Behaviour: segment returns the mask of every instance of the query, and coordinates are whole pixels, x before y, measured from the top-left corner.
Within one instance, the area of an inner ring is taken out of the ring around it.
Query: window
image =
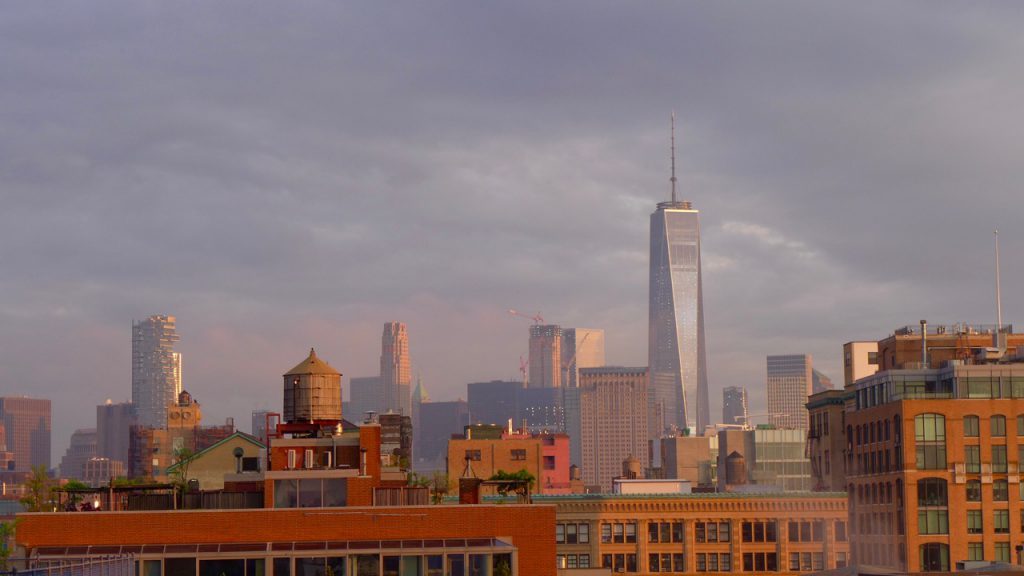
[[[565,543],[569,544],[573,544],[578,543],[577,524],[565,524]]]
[[[991,447],[992,453],[992,469],[993,473],[1007,473],[1007,447],[1004,445],[994,445]]]
[[[672,542],[677,543],[683,542],[683,522],[673,522],[671,526],[672,534],[671,533]],[[728,525],[726,522],[726,535],[728,535]]]
[[[921,534],[948,534],[948,510],[924,509],[918,509],[918,532]]]
[[[613,542],[618,543],[625,543],[624,532],[624,525],[620,523],[615,523],[617,524],[613,524]]]
[[[835,524],[835,540],[839,542],[845,542],[847,539],[846,522],[842,521],[837,521]]]
[[[636,523],[626,523],[625,526],[625,543],[636,543],[637,541]]]
[[[601,543],[612,543],[612,529],[610,524],[601,524]]]
[[[919,558],[921,571],[940,571],[945,572],[949,571],[949,550],[948,545],[940,543],[928,543],[919,546]]]
[[[994,550],[995,556],[995,561],[1000,562],[1010,562],[1010,546],[1009,542],[996,542]]]
[[[731,561],[731,554],[727,553],[698,553],[696,556],[696,572],[728,572],[732,570]]]
[[[983,543],[979,542],[968,542],[968,561],[980,561],[984,560],[983,553]]]
[[[819,542],[823,540],[823,523],[820,521],[811,522],[805,521],[801,522],[791,521],[788,524],[788,538],[790,542]]]
[[[1004,502],[1008,501],[1008,491],[1009,493],[1008,482],[1005,478],[998,480],[994,480],[992,485],[993,497],[993,501],[1000,502]]]
[[[658,572],[681,572],[685,571],[682,553],[649,553],[648,571],[653,573]]]
[[[1006,425],[1005,416],[1001,415],[993,415],[990,420],[991,430],[991,437],[1006,437]]]
[[[981,484],[979,480],[974,479],[972,480],[968,480],[966,484],[966,500],[970,502],[981,502]],[[1020,485],[1024,486],[1024,482]]]
[[[555,456],[543,456],[543,469],[548,470],[552,470],[556,469],[556,461]]]
[[[966,445],[964,448],[964,453],[966,469],[966,473],[980,473],[981,464],[980,453],[980,446],[974,445]]]
[[[565,524],[556,524],[556,543],[565,543]]]
[[[939,414],[922,414],[915,417],[916,465],[918,470],[941,469],[946,469],[946,453],[944,415]]]
[[[728,542],[730,538],[729,522],[723,522],[719,523],[713,522],[695,522],[695,541],[699,543],[706,543]]]
[[[773,572],[778,570],[777,561],[777,556],[775,552],[748,552],[743,554],[743,571],[750,572],[762,572],[769,571]]]
[[[979,534],[983,533],[983,523],[981,510],[967,510],[967,532],[970,534]]]
[[[465,450],[465,460],[477,461],[481,461],[481,450],[477,449],[478,450]]]
[[[585,543],[589,543],[589,523],[581,523],[577,525],[578,527],[578,542],[582,544]]]
[[[516,461],[525,461],[527,457],[526,450],[524,449],[512,449],[511,452],[511,460]]]
[[[777,542],[776,526],[776,522],[743,522],[741,526],[743,542]]]
[[[974,415],[970,415],[963,418],[964,434],[965,437],[979,437],[980,435],[979,417]]]
[[[1009,533],[1009,510],[994,510],[993,519],[994,532],[998,534],[1005,534]]]
[[[946,507],[948,502],[947,495],[947,484],[944,479],[936,478],[926,478],[918,481],[918,507]]]
[[[1016,417],[1017,427],[1017,436],[1024,436],[1024,415],[1019,415]]]

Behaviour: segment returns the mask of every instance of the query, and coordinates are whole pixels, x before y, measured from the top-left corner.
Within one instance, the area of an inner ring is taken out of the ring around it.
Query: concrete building
[[[671,201],[659,203],[650,220],[649,336],[648,344],[650,373],[649,416],[657,436],[668,429],[691,428],[700,434],[710,422],[702,294],[699,212],[688,201],[676,201],[674,173]]]
[[[130,402],[114,403],[108,399],[105,403],[96,407],[96,431],[97,435],[96,448],[96,456],[119,462],[124,465],[130,460],[130,437],[132,425],[137,424],[134,406]]]
[[[380,363],[380,375],[383,392],[383,411],[389,411],[399,414],[411,416],[411,383],[412,377],[409,350],[408,330],[405,324],[400,322],[387,322],[384,326],[382,337],[382,349]]]
[[[345,407],[345,417],[354,422],[362,422],[366,416],[367,412],[383,413],[387,411],[385,407],[383,383],[381,376],[372,376],[370,377],[352,377],[349,382],[349,400]]]
[[[532,434],[523,430],[501,429],[497,438],[485,433],[481,434],[473,433],[477,426],[466,426],[463,436],[451,438],[448,443],[447,470],[450,481],[455,482],[463,475],[468,461],[474,477],[486,480],[500,471],[510,472],[527,471],[537,480],[533,491],[542,494],[567,494],[575,491],[582,492],[582,481],[575,486],[570,482],[569,439],[566,434]]]
[[[810,355],[797,354],[795,355],[772,355],[767,357],[767,377],[766,381],[769,419],[775,428],[808,429],[808,420],[806,407],[807,399],[812,392],[813,382],[813,363]]]
[[[878,370],[878,341],[853,341],[843,344],[844,368],[844,387],[848,387],[855,381],[873,374]]]
[[[529,348],[529,372],[527,387],[532,388],[557,388],[562,386],[562,378],[563,374],[561,346],[562,342],[562,328],[557,325],[532,325],[530,329]]]
[[[461,433],[466,425],[470,425],[470,415],[467,401],[461,400],[442,402],[424,402],[420,404],[419,428],[414,435],[414,469],[421,473],[446,470],[447,442],[452,435]]]
[[[577,496],[536,496],[534,502],[554,505],[556,510],[555,538],[559,576],[617,573],[655,574],[664,572],[689,575],[730,572],[794,574],[846,567],[850,561],[847,522],[846,497],[841,493],[804,493],[782,494],[612,494]],[[603,567],[604,572],[588,571]]]
[[[97,429],[78,429],[72,434],[69,445],[60,463],[59,470],[60,478],[80,480],[84,478],[85,466],[87,461],[97,456]]]
[[[661,438],[659,443],[662,466],[661,477],[665,479],[680,479],[689,481],[692,486],[711,484],[711,471],[714,459],[711,448],[713,438],[708,436],[672,436]]]
[[[722,423],[726,425],[748,425],[748,397],[746,387],[731,386],[723,389]]]
[[[605,356],[605,337],[604,330],[583,328],[567,328],[562,330],[561,353],[561,364],[563,371],[563,386],[573,388],[578,387],[578,369],[583,368],[597,367],[606,365]]]
[[[589,487],[599,486],[604,492],[612,489],[612,479],[620,475],[622,462],[631,456],[639,459],[644,470],[649,467],[648,447],[647,396],[648,371],[646,367],[602,367],[580,369],[579,397],[581,430],[580,437],[583,481]]]
[[[96,487],[103,486],[108,486],[112,480],[126,477],[127,472],[123,462],[101,457],[95,457],[86,461],[84,465],[82,481],[90,486]]]
[[[0,398],[0,418],[5,428],[7,450],[13,453],[14,465],[13,472],[21,473],[30,471],[32,467],[42,465],[49,469],[51,462],[51,400],[5,396]]]
[[[180,339],[176,331],[176,320],[174,316],[164,315],[155,315],[132,324],[132,401],[134,405],[138,424],[148,427],[161,428],[167,425],[165,408],[174,402],[182,390],[182,355],[174,350],[174,346]]]

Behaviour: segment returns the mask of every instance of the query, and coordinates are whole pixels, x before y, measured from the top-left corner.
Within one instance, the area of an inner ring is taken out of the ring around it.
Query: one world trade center
[[[659,203],[650,220],[649,351],[650,383],[648,394],[651,435],[657,436],[668,429],[692,428],[700,436],[709,422],[709,407],[702,295],[699,213],[688,201],[678,201],[676,195],[674,124],[673,115],[671,200]]]

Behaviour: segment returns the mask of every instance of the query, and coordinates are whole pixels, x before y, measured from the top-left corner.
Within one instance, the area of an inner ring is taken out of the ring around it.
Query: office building
[[[563,387],[578,388],[578,369],[605,366],[605,337],[604,330],[598,329],[576,328],[567,328],[562,330],[561,349],[561,364],[563,371]]]
[[[650,220],[649,340],[648,347],[651,378],[649,415],[657,435],[666,430],[690,428],[701,434],[710,421],[702,296],[699,212],[688,202],[676,201],[675,177],[673,173],[672,201],[659,203]]]
[[[812,394],[834,389],[834,385],[829,377],[817,369],[812,369]]]
[[[131,427],[136,424],[134,405],[128,402],[117,403],[107,400],[105,404],[96,406],[96,456],[119,462],[124,465],[129,461],[130,455],[129,442]]]
[[[807,453],[810,461],[814,490],[841,491],[846,489],[846,469],[844,456],[847,444],[844,425],[846,403],[854,397],[852,391],[842,390],[827,390],[812,395],[808,400],[807,406],[810,423],[807,439]]]
[[[556,388],[561,387],[563,374],[561,346],[562,342],[562,328],[557,325],[532,325],[530,329],[529,350],[529,371],[527,387],[532,388]]]
[[[7,449],[6,431],[2,419],[0,419],[0,473],[6,472],[14,470],[14,456],[13,452]]]
[[[807,431],[803,429],[778,429],[762,426],[752,430],[731,429],[721,430],[718,434],[718,453],[717,476],[718,490],[724,492],[799,492],[811,490],[814,485],[810,461],[806,452]]]
[[[101,457],[95,457],[85,461],[83,472],[82,481],[92,487],[109,486],[112,481],[117,479],[126,477],[127,471],[123,462]]]
[[[446,471],[447,444],[450,437],[463,431],[464,427],[470,424],[470,414],[467,402],[460,399],[455,401],[441,402],[421,402],[419,412],[419,425],[414,436],[414,467],[417,472]]]
[[[32,467],[42,465],[49,469],[51,462],[51,401],[47,399],[39,399],[7,396],[0,398],[0,418],[5,428],[7,450],[13,453],[14,465],[14,472],[29,472]]]
[[[587,573],[583,569],[605,568],[606,572],[650,574],[665,573],[694,575],[706,573],[766,573],[793,574],[846,567],[850,561],[846,499],[843,493],[804,493],[780,494],[637,494],[589,494],[584,498],[569,496],[535,496],[534,503],[556,505],[555,536],[559,574]]]
[[[380,375],[384,398],[383,412],[391,411],[398,414],[411,415],[411,369],[407,328],[405,324],[400,322],[386,322],[384,327],[382,338],[382,348],[380,364]]]
[[[69,446],[60,463],[59,470],[60,478],[80,480],[84,478],[85,465],[88,460],[96,457],[97,451],[97,429],[78,429],[71,435]]]
[[[519,396],[523,388],[523,382],[494,380],[489,382],[479,382],[467,384],[467,399],[472,420],[476,424],[491,424],[504,425],[511,419],[516,426],[520,425],[518,403]]]
[[[563,402],[564,390],[560,388],[524,388],[519,390],[517,401],[518,415],[517,422],[533,433],[550,432],[564,432],[566,428]]]
[[[806,406],[807,400],[812,392],[813,380],[813,368],[811,355],[797,354],[795,355],[773,355],[767,357],[767,389],[768,411],[771,424],[777,428],[808,429],[808,420]]]
[[[144,320],[133,322],[132,333],[132,402],[135,406],[137,422],[143,426],[157,428],[166,427],[166,408],[175,401],[182,388],[182,355],[174,350],[174,346],[180,339],[176,331],[176,321],[174,316],[164,315],[154,315]]]
[[[726,425],[748,425],[748,402],[747,391],[745,387],[733,386],[723,388],[722,423]]]
[[[372,376],[370,377],[352,377],[349,382],[349,400],[345,406],[344,413],[346,418],[353,422],[361,422],[367,417],[367,412],[384,413],[385,409],[383,382],[381,376]]]
[[[621,474],[623,461],[631,457],[638,459],[643,469],[649,466],[648,448],[647,395],[648,371],[646,367],[601,367],[580,369],[579,397],[581,430],[580,439],[583,482],[589,487],[599,487],[604,491],[610,491],[613,479]]]

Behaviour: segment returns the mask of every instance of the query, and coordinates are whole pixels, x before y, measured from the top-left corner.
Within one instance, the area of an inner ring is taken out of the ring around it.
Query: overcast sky
[[[720,415],[720,389],[731,384],[749,386],[754,411],[763,411],[766,354],[812,353],[817,367],[841,383],[841,345],[849,340],[881,338],[905,323],[994,322],[992,229],[1002,229],[1004,319],[1021,317],[1024,113],[1024,5],[1016,3],[772,2],[139,2],[18,3],[5,7],[0,29],[0,392],[53,398],[55,463],[75,428],[93,426],[97,403],[130,399],[130,321],[160,312],[177,315],[186,384],[211,424],[231,415],[247,431],[252,409],[281,407],[281,376],[313,347],[347,377],[376,374],[383,322],[407,322],[415,372],[435,400],[464,396],[466,382],[517,376],[530,322],[507,315],[509,307],[542,314],[550,323],[606,329],[609,363],[646,365],[649,213],[669,192],[668,118],[676,110],[680,194],[701,210],[706,324],[713,415]]]

